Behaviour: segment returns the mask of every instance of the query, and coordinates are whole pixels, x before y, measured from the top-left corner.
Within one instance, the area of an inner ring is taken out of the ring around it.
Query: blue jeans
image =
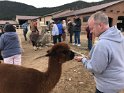
[[[76,44],[80,44],[80,31],[76,31],[78,32],[74,32],[74,43]]]

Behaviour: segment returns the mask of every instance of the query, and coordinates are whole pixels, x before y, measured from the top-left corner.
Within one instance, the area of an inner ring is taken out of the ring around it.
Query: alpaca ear
[[[50,51],[52,50],[48,50],[46,55],[44,56],[53,56],[57,53]]]
[[[45,56],[50,56],[50,54],[46,54]]]
[[[44,56],[50,56],[51,52],[50,54],[50,50],[48,50],[46,55]]]

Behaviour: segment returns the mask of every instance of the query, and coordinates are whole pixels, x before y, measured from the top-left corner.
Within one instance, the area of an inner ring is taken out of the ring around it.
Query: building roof
[[[43,15],[45,16],[43,17],[52,16],[52,18],[59,18],[59,16],[60,16],[67,13],[71,11],[72,10],[63,10],[55,12],[45,15]]]
[[[57,14],[55,14],[54,13],[53,18],[58,18],[62,15],[64,15],[73,11],[74,10],[65,10],[67,11],[63,11]]]
[[[13,25],[17,25],[18,23],[16,21],[10,20],[0,20],[0,25],[4,25],[7,21],[8,22]]]
[[[35,19],[39,18],[41,16],[26,16],[16,15],[16,19],[20,20],[24,20]]]
[[[115,1],[103,4],[90,7],[81,9],[79,10],[73,11],[60,15],[59,17],[64,17],[76,15],[78,15],[82,14],[95,12],[100,10],[111,6],[119,3],[124,2],[124,0],[117,0],[119,1]],[[58,17],[54,17],[54,18],[58,18]]]
[[[61,11],[54,12],[49,14],[44,15],[44,17],[49,16],[50,16],[63,12],[65,10],[61,10]]]

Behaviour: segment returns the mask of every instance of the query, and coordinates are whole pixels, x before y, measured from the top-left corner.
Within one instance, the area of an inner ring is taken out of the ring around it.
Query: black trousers
[[[94,93],[104,93],[100,91],[99,91],[96,87],[96,92]]]
[[[58,37],[58,41],[61,42],[62,34],[59,34]]]
[[[72,43],[72,39],[73,33],[70,33],[70,43]]]
[[[37,48],[37,42],[35,41],[31,41],[32,43],[33,48],[35,45]]]
[[[1,54],[1,50],[0,52],[0,60],[3,60],[3,58]]]
[[[27,36],[26,38],[27,31],[23,31],[23,33],[25,41],[27,41]]]
[[[53,36],[53,43],[56,44],[58,39],[58,35],[54,35],[56,36]]]

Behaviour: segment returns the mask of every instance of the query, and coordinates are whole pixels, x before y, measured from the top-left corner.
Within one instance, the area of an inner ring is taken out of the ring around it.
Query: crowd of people
[[[75,45],[79,46],[81,45],[80,40],[81,24],[81,20],[76,14],[75,17],[73,21],[70,20],[70,19],[66,21],[67,20],[51,20],[47,27],[47,25],[41,26],[41,28],[38,27],[38,24],[41,24],[37,22],[38,21],[34,19],[34,20],[27,21],[21,25],[21,26],[23,33],[24,39],[27,43],[29,41],[31,43],[34,50],[40,49],[41,43],[47,44],[46,43],[46,42],[50,42],[50,40],[47,38],[51,36],[51,40],[53,43],[54,44],[58,43],[59,42],[66,42],[67,40],[67,34],[69,34],[70,38],[69,37],[69,42],[73,44],[71,45]],[[0,46],[0,53],[2,50],[2,56],[0,56],[1,61],[3,59],[6,63],[10,62],[10,63],[17,64],[21,65],[21,51],[24,51],[22,50],[21,49],[21,44],[19,44],[20,39],[19,39],[17,34],[16,32],[16,28],[12,25],[8,23],[7,22],[2,30],[1,28]],[[18,61],[17,63],[12,60],[12,61],[9,60],[14,58],[12,57],[14,57],[16,61]],[[7,42],[8,46],[6,44],[5,46],[5,41]],[[45,33],[50,32],[51,34],[47,34]],[[16,49],[13,51],[14,47]],[[11,35],[9,38],[8,35]],[[7,51],[11,51],[8,53]],[[12,38],[15,38],[15,41],[14,39]],[[9,54],[11,52],[10,56]],[[45,29],[42,28],[44,27]],[[12,41],[10,40],[13,39]],[[13,42],[12,44],[11,43],[12,42]],[[6,48],[7,46],[7,50]],[[15,56],[16,54],[16,58]],[[4,39],[5,38],[7,39]],[[45,42],[42,42],[43,41]],[[10,46],[9,44],[10,43]]]
[[[66,42],[67,40],[67,35],[68,33],[70,37],[69,39],[70,43],[72,43],[74,45],[81,46],[80,36],[81,30],[81,20],[76,14],[75,17],[73,21],[70,20],[70,19],[66,21],[67,20],[51,20],[49,24],[47,25],[45,30],[48,31],[50,31],[53,44],[55,44],[59,42]],[[38,48],[37,44],[39,40],[38,40],[40,35],[43,32],[42,29],[38,29],[37,20],[32,20],[29,22],[26,21],[24,24],[22,24],[23,33],[25,41],[30,40],[34,49],[35,50],[39,49]]]
[[[75,17],[73,21],[72,22],[69,18],[67,21],[67,22],[64,20],[52,21],[51,24],[52,29],[51,32],[52,30],[53,42],[54,44],[58,42],[67,41],[67,34],[69,34],[69,43],[72,43],[74,45],[81,46],[80,38],[81,28],[81,20],[76,14]]]
[[[45,37],[47,37],[51,35],[51,41],[50,39],[46,39],[48,40],[44,42],[50,42],[50,41],[54,43],[52,44],[55,44],[59,42],[65,42],[70,41],[68,42],[75,46],[79,46],[79,47],[81,46],[81,42],[80,38],[81,34],[81,27],[82,23],[80,17],[78,15],[74,15],[76,16],[72,19],[64,20],[59,19],[57,20],[51,20],[49,24],[45,26],[45,33],[46,32],[50,32],[50,34],[48,35],[44,34],[42,29],[44,26],[36,27],[39,25],[36,25],[41,23],[37,22],[37,20],[32,20],[29,22],[26,21],[24,24],[22,24],[24,38],[26,42],[27,40],[31,42],[32,42],[32,45],[35,51],[36,50],[40,47],[39,46],[38,42],[42,40],[38,40],[45,35]],[[92,32],[91,33],[89,28],[88,30],[88,26],[85,30],[86,30],[87,35],[87,39],[88,45],[87,43],[88,49],[90,51],[93,45],[94,39]],[[67,38],[67,35],[69,35],[69,38]]]
[[[109,28],[109,23],[108,16],[104,13],[100,11],[95,13],[91,15],[87,22],[88,24],[86,28],[88,43],[88,50],[90,50],[90,52],[88,57],[84,56],[75,56],[74,59],[78,62],[82,62],[85,68],[92,73],[96,82],[96,92],[94,93],[118,93],[122,90],[124,89],[124,56],[123,58],[124,52],[124,37],[121,32],[122,31],[118,30],[116,26],[110,27]],[[37,50],[38,46],[37,42],[39,38],[39,36],[41,36],[45,38],[50,36],[48,36],[44,37],[45,36],[44,31],[48,32],[49,31],[50,31],[53,43],[54,44],[58,43],[59,42],[66,42],[67,40],[66,35],[69,34],[69,41],[72,45],[81,46],[80,36],[81,32],[81,19],[76,15],[73,21],[69,19],[68,18],[67,22],[64,20],[59,20],[55,21],[51,20],[49,25],[48,26],[44,25],[46,29],[39,30],[37,26],[37,22],[36,20],[32,20],[29,22],[25,22],[22,26],[23,30],[24,40],[27,41],[29,40],[31,42],[34,49]],[[0,30],[0,55],[0,60],[1,60],[5,61],[3,62],[9,64],[21,65],[21,57],[22,49],[18,36],[16,32],[16,28],[12,25],[8,23],[6,23],[3,29]],[[98,41],[94,46],[93,43],[93,39],[94,37],[98,37]]]

